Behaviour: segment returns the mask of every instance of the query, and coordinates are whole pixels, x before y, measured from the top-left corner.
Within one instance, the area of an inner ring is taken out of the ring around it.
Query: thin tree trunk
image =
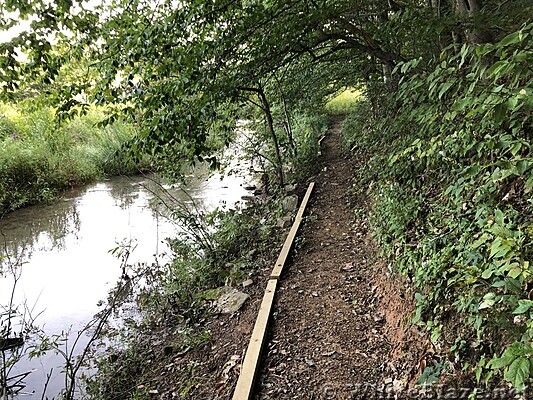
[[[481,9],[481,3],[477,0],[455,0],[455,13],[460,16],[465,18],[468,25],[464,30],[464,35],[467,43],[472,44],[479,44],[491,42],[492,38],[490,31],[474,25],[474,19],[479,13]]]
[[[276,168],[280,185],[281,188],[284,184],[283,164],[278,141],[274,128],[273,120],[271,112],[270,105],[267,98],[261,85],[259,87],[258,94],[261,100],[267,123],[267,129],[271,137],[274,148],[277,163]]]
[[[285,123],[286,131],[290,146],[292,151],[295,156],[297,155],[297,150],[295,142],[293,137],[290,116],[288,112],[286,101],[283,91],[281,83],[275,73],[274,76],[278,85],[279,93],[280,91],[280,96],[282,101],[285,118]]]

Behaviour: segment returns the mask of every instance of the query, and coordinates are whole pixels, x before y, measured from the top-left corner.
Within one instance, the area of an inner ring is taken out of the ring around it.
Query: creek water
[[[108,251],[121,243],[136,243],[128,262],[166,262],[169,256],[165,238],[174,236],[179,228],[170,220],[161,216],[154,205],[154,183],[150,177],[115,177],[104,181],[68,191],[62,198],[51,204],[32,206],[9,214],[0,220],[0,255],[8,254],[10,258],[0,259],[5,274],[0,280],[0,304],[3,308],[9,303],[14,281],[14,275],[5,270],[10,263],[19,265],[13,304],[18,305],[20,311],[35,319],[35,324],[43,328],[47,335],[55,335],[71,330],[70,341],[98,310],[97,302],[106,298],[107,293],[116,283],[122,272],[119,260]],[[24,388],[16,398],[41,399],[47,376],[52,370],[45,395],[53,399],[65,384],[61,372],[65,360],[52,352],[31,360],[23,358],[12,369],[11,376],[32,371],[24,380]],[[242,186],[245,179],[242,174],[223,178],[217,174],[207,178],[204,172],[197,175],[187,186],[187,192],[199,207],[209,211],[216,207],[236,205],[247,192]],[[182,196],[182,191],[174,191],[173,196]],[[180,199],[187,202],[191,199],[186,196]],[[87,340],[82,337],[80,347]]]

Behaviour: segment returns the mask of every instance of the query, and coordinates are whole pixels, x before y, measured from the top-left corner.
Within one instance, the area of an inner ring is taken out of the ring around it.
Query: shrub
[[[409,276],[417,290],[417,312],[412,321],[426,328],[432,339],[448,353],[451,366],[474,373],[476,380],[486,382],[498,375],[519,389],[532,381],[533,301],[530,296],[533,285],[531,217],[533,177],[530,139],[532,95],[530,61],[532,24],[504,38],[496,45],[464,46],[457,55],[450,47],[433,66],[424,66],[419,59],[400,64],[394,72],[402,77],[398,83],[398,91],[388,101],[394,106],[371,119],[370,105],[363,101],[344,126],[347,143],[354,151],[369,155],[368,172],[364,172],[363,185],[371,183],[371,193],[374,200],[372,219],[376,237],[387,256],[394,260],[398,270]],[[461,329],[447,330],[447,323],[454,319],[460,321]]]

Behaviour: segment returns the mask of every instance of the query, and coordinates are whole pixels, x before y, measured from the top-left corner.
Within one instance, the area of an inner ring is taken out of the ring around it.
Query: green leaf
[[[452,82],[448,81],[441,85],[440,92],[439,90],[438,98],[441,99],[442,97],[449,89],[455,82],[453,80]]]
[[[500,46],[508,46],[512,44],[520,43],[522,40],[523,36],[524,36],[522,31],[517,31],[508,35],[501,40],[497,45]]]
[[[521,160],[517,162],[516,167],[517,173],[520,175],[522,175],[529,169],[530,165],[526,160]]]
[[[520,142],[516,142],[512,147],[510,151],[513,156],[517,156],[516,155],[520,150],[522,147],[522,143]]]
[[[513,361],[506,372],[504,374],[504,378],[508,381],[512,383],[515,388],[521,388],[530,376],[531,365],[529,359],[524,357],[520,357]]]
[[[497,369],[505,367],[509,365],[516,357],[516,356],[509,354],[505,354],[498,358],[493,358],[486,366],[493,369]]]
[[[463,99],[459,99],[455,101],[451,108],[451,109],[455,111],[459,111],[463,110],[472,103],[472,99],[470,98],[465,98]]]
[[[492,276],[495,271],[495,269],[491,268],[487,268],[489,269],[484,270],[481,276],[482,276],[483,279],[488,279]]]
[[[505,103],[500,103],[494,107],[494,118],[495,122],[499,124],[504,120],[507,109],[507,104]]]
[[[495,212],[495,222],[500,225],[503,225],[504,223],[504,215],[502,211],[498,209],[496,209]]]
[[[493,242],[491,246],[491,248],[489,256],[491,258],[502,249],[502,242],[501,238],[497,237]]]
[[[513,312],[513,314],[522,314],[526,312],[532,308],[533,306],[533,301],[529,300],[519,300],[519,305]]]
[[[479,306],[479,310],[490,308],[495,304],[495,294],[493,293],[487,293],[483,298],[483,300]]]
[[[512,278],[516,279],[517,278],[522,274],[522,269],[518,267],[514,267],[510,269],[507,275]]]
[[[507,101],[507,108],[512,111],[517,107],[519,100],[518,96],[511,96]]]
[[[496,76],[506,67],[508,66],[509,62],[504,60],[505,61],[499,61],[493,64],[486,72],[489,77]]]

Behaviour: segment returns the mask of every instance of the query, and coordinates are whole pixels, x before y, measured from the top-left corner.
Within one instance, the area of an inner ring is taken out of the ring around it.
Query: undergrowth
[[[533,178],[531,150],[531,110],[533,102],[531,79],[532,46],[531,39],[533,25],[529,25],[493,45],[465,46],[456,54],[451,46],[432,65],[424,65],[417,59],[400,64],[394,72],[398,88],[394,95],[382,95],[379,110],[363,99],[346,120],[343,129],[347,146],[356,154],[368,160],[366,168],[359,172],[359,190],[371,195],[373,202],[371,219],[376,237],[385,255],[393,261],[397,270],[408,276],[416,290],[416,312],[412,321],[424,329],[445,361],[429,366],[419,383],[430,382],[438,377],[427,372],[436,371],[443,375],[454,373],[454,380],[471,379],[479,384],[496,385],[506,380],[519,390],[533,383],[533,247],[533,228],[531,224]]]

